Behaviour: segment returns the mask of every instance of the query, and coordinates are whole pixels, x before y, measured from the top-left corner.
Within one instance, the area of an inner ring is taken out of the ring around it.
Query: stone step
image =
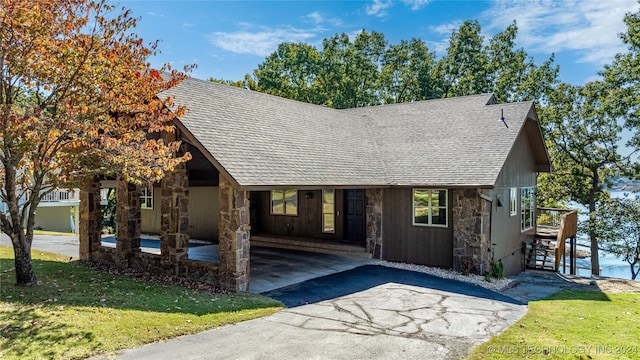
[[[297,238],[275,237],[260,235],[251,235],[250,240],[251,246],[256,246],[296,250],[321,253],[364,259],[371,258],[371,255],[367,252],[365,247],[355,245],[332,242],[328,242],[324,240]]]

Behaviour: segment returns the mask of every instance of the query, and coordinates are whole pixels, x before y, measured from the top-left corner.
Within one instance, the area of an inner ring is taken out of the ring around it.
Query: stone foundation
[[[383,239],[382,236],[382,213],[383,209],[382,194],[382,189],[366,189],[366,240],[367,252],[374,258],[381,259],[382,257],[381,251]]]
[[[250,266],[249,260],[250,241],[250,192],[237,190],[233,188],[230,182],[221,175],[219,182],[220,203],[219,234],[219,281],[222,288],[230,291],[243,292],[248,291]]]
[[[491,203],[481,198],[480,195],[476,189],[464,189],[460,190],[453,190],[453,266],[455,270],[465,273],[472,272],[480,275],[489,270],[490,254],[488,250],[490,247],[490,227]],[[484,195],[488,195],[490,190],[480,190]]]
[[[194,260],[187,260],[178,265],[178,272],[180,277],[191,279],[200,282],[216,285],[218,285],[218,264]],[[162,267],[162,259],[161,255],[142,252],[138,252],[133,254],[130,258],[129,267],[143,270],[152,273],[171,275],[175,275],[173,267],[169,268]],[[108,247],[101,247],[94,253],[93,262],[111,265],[116,264],[116,249]]]
[[[92,261],[95,254],[101,245],[101,232],[102,216],[100,206],[100,187],[99,182],[92,178],[83,181],[81,185],[79,212],[80,210],[79,223],[79,236],[80,250],[79,248],[80,259],[86,261]]]

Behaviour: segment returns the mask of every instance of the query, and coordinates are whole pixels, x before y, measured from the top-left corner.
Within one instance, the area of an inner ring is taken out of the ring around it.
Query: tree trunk
[[[16,280],[18,285],[29,286],[35,285],[37,282],[32,264],[31,253],[31,241],[27,241],[25,235],[20,233],[11,234],[13,244],[15,259]]]
[[[598,240],[594,230],[590,228],[589,232],[591,248],[591,270],[592,275],[596,276],[600,276],[599,261]],[[590,226],[594,225],[596,218],[596,190],[598,186],[599,180],[598,176],[597,171],[593,171],[592,183],[589,195],[589,216]]]

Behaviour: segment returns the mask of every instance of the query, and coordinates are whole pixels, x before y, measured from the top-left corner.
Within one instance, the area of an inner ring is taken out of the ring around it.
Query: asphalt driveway
[[[137,348],[122,351],[114,357],[120,359],[364,359],[457,359],[465,357],[473,346],[482,343],[512,324],[526,314],[526,306],[510,298],[470,284],[438,278],[420,273],[371,265],[367,265],[265,293],[288,304],[287,309],[273,315]]]

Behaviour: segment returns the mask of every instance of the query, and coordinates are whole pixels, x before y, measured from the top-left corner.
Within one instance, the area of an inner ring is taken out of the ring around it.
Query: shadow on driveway
[[[263,293],[263,295],[279,300],[288,307],[291,308],[337,298],[373,288],[380,285],[391,283],[402,284],[427,288],[518,305],[524,305],[522,302],[479,286],[455,280],[440,278],[422,273],[376,265],[365,265],[353,269],[309,280],[296,284]]]

